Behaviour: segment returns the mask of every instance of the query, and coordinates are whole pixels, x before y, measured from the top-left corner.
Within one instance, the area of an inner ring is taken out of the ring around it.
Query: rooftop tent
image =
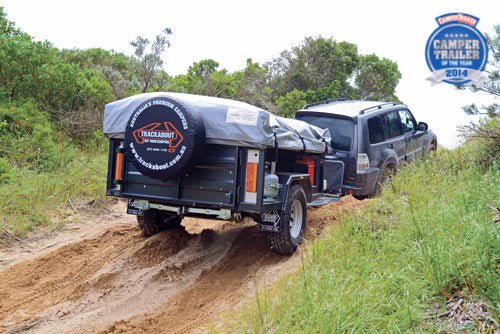
[[[330,149],[329,144],[331,140],[329,130],[313,126],[301,121],[279,117],[259,108],[246,103],[227,99],[212,97],[179,93],[161,92],[155,92],[136,95],[107,104],[104,111],[103,132],[110,138],[124,138],[127,125],[132,114],[140,104],[152,98],[161,97],[167,97],[181,104],[190,112],[200,115],[204,124],[207,143],[260,148],[266,148],[273,147],[277,144],[279,148],[297,151],[305,151],[311,153],[322,153]]]

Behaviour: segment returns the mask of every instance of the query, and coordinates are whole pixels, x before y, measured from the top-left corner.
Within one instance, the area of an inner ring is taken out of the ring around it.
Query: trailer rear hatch
[[[227,208],[234,208],[236,201],[238,172],[239,147],[208,144],[198,164],[193,168],[180,177],[166,181],[148,177],[139,172],[132,162],[124,158],[123,179],[119,184],[121,190],[117,193],[117,184],[115,180],[116,166],[117,161],[116,157],[121,140],[111,140],[110,155],[108,174],[108,194],[129,198],[148,199],[158,203],[164,203],[191,206]]]

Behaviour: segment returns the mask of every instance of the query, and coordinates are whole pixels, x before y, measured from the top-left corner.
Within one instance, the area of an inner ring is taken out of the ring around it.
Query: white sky
[[[80,48],[101,47],[131,54],[130,41],[139,35],[152,37],[166,27],[173,28],[172,46],[165,55],[166,69],[171,75],[185,72],[190,64],[204,58],[212,58],[218,61],[222,67],[232,71],[243,68],[248,57],[262,63],[277,56],[281,51],[299,43],[306,36],[332,36],[339,41],[344,40],[357,44],[362,54],[373,53],[396,61],[403,75],[396,93],[412,110],[418,121],[426,121],[437,134],[439,143],[449,148],[457,144],[455,129],[457,125],[466,123],[474,118],[464,114],[460,107],[473,102],[479,105],[492,102],[492,98],[485,95],[456,90],[447,83],[432,87],[426,79],[430,74],[425,61],[425,44],[430,34],[437,26],[435,17],[450,12],[464,12],[480,18],[478,29],[483,33],[492,31],[493,25],[500,24],[500,1],[469,1],[456,0],[424,1],[315,1],[283,1],[261,0],[245,1],[229,0],[139,1],[135,0],[109,1],[102,0],[70,1],[47,0],[43,1],[11,0],[0,0],[0,5],[5,7],[9,19],[16,22],[17,26],[40,40],[47,39],[60,48]]]

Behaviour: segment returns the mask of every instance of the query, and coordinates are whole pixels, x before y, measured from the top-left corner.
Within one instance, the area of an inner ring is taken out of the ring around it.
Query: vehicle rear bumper
[[[348,182],[344,183],[343,190],[344,188],[343,194],[350,194],[354,196],[366,196],[371,195],[375,192],[376,186],[380,172],[380,169],[376,167],[372,167],[357,173],[356,176],[356,183]]]

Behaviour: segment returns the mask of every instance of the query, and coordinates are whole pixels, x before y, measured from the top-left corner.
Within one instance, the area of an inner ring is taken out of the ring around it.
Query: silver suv
[[[300,120],[319,127],[329,129],[332,137],[333,154],[325,158],[329,160],[341,160],[345,166],[342,193],[362,197],[376,194],[380,189],[382,184],[399,168],[402,163],[427,156],[437,150],[437,137],[424,122],[417,122],[407,106],[393,102],[384,102],[357,100],[336,99],[323,101],[309,104],[297,112],[296,119]]]

